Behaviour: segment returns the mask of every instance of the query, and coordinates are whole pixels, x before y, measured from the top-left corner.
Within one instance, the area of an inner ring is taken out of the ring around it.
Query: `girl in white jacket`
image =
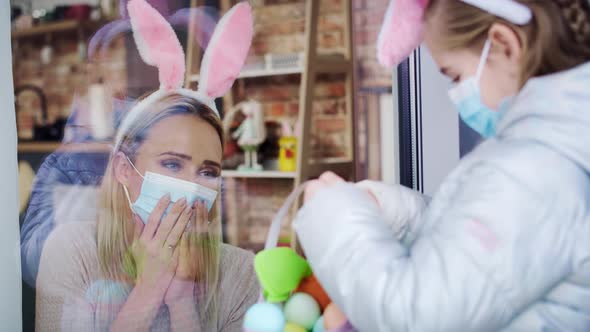
[[[361,331],[590,331],[590,3],[586,0],[397,0],[390,5],[379,41],[379,59],[385,64],[396,65],[424,40],[441,70],[457,84],[449,93],[463,120],[486,139],[452,171],[428,204],[419,193],[400,187],[368,182],[358,185],[347,183],[329,173],[307,186],[305,203],[294,224],[302,246],[318,278],[355,327]]]

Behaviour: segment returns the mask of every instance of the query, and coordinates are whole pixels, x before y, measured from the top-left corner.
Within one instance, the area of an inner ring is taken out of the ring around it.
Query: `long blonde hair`
[[[530,8],[533,13],[533,21],[525,26],[518,26],[461,1],[457,0],[431,0],[427,9],[426,16],[427,21],[433,15],[440,15],[442,19],[442,45],[451,50],[465,48],[472,49],[479,54],[487,37],[488,31],[494,23],[501,23],[507,25],[519,35],[525,51],[523,58],[523,71],[521,75],[521,84],[525,83],[530,78],[554,73],[573,68],[583,63],[590,61],[590,10],[587,0],[515,0]]]
[[[105,277],[112,280],[134,281],[136,277],[136,264],[129,251],[131,244],[128,224],[134,219],[122,185],[117,180],[114,173],[114,160],[117,153],[122,151],[133,163],[139,149],[154,125],[165,118],[177,115],[193,115],[205,121],[215,129],[223,147],[223,133],[221,123],[213,111],[193,98],[172,94],[160,100],[144,111],[140,117],[129,127],[116,151],[112,152],[102,183],[99,196],[99,210],[97,224],[97,240],[99,263]],[[217,289],[219,282],[219,275],[221,235],[221,224],[215,205],[210,216],[212,222],[207,233],[200,238],[200,254],[195,257],[196,263],[205,269],[198,269],[202,272],[197,278],[197,292],[201,323],[207,326],[216,320],[217,308]]]

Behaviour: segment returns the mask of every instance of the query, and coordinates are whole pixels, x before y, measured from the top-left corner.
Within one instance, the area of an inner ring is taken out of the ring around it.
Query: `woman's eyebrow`
[[[192,159],[193,158],[189,155],[184,154],[176,152],[170,151],[169,151],[159,154],[159,156],[168,155],[180,158],[186,160],[191,161]]]
[[[203,163],[203,165],[213,166],[219,168],[221,168],[221,164],[217,162],[210,160],[204,160]]]

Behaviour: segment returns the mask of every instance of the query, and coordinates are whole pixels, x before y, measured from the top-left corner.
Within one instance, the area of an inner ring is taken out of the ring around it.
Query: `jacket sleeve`
[[[52,190],[55,185],[59,183],[67,183],[69,179],[66,173],[65,173],[57,167],[58,154],[51,154],[44,162],[39,169],[36,176],[30,200],[21,229],[21,246],[22,268],[23,278],[31,287],[35,287],[37,272],[42,251],[45,241],[54,227],[54,214],[52,194]]]
[[[21,230],[21,250],[23,278],[31,287],[35,287],[36,278],[40,259],[45,241],[55,227],[56,208],[54,198],[56,187],[62,185],[96,186],[100,183],[108,160],[108,154],[102,153],[79,153],[55,152],[47,157],[37,172],[29,204]],[[68,210],[75,211],[89,208],[80,205],[79,197],[75,197],[76,191],[71,191],[70,195],[60,197],[60,201],[71,206]],[[72,196],[74,200],[68,203]]]
[[[300,241],[314,271],[332,298],[342,309],[356,328],[363,331],[496,331],[507,325],[512,318],[534,302],[570,273],[572,268],[568,259],[564,259],[573,240],[563,230],[567,225],[548,221],[545,217],[550,204],[541,204],[540,196],[522,184],[516,179],[493,167],[481,165],[471,169],[456,186],[438,217],[433,217],[429,210],[421,218],[435,218],[410,247],[403,246],[388,229],[384,222],[374,222],[382,217],[377,206],[367,193],[353,185],[344,183],[320,192],[304,206],[297,216],[294,226]],[[429,208],[436,203],[436,197]]]
[[[391,185],[375,181],[367,180],[357,183],[357,186],[371,193],[377,202],[381,212],[381,216],[391,230],[404,245],[408,245],[412,243],[422,228],[421,219],[420,217],[428,204],[429,198],[419,192],[400,185]]]

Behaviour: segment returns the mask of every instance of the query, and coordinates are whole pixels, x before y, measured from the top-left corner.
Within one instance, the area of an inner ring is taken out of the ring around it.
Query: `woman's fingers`
[[[198,235],[206,233],[208,229],[209,220],[208,219],[208,212],[206,204],[202,201],[200,202],[199,202],[197,207],[198,217],[196,220],[197,233]]]
[[[184,197],[173,204],[170,210],[164,218],[162,219],[154,237],[155,240],[159,242],[162,247],[167,239],[170,233],[180,216],[187,206],[187,202]]]
[[[142,234],[146,240],[151,240],[154,236],[159,227],[159,225],[163,215],[170,203],[170,196],[171,195],[167,194],[159,200],[158,203],[150,215],[143,233]]]
[[[180,257],[180,249],[181,248],[177,247],[173,249],[172,250],[172,256],[170,262],[171,272],[172,270],[175,275],[175,271],[178,266]]]
[[[179,254],[180,264],[186,265],[191,258],[189,250],[189,243],[190,241],[188,236],[184,235],[184,234],[188,234],[185,232],[180,238],[179,241]],[[183,275],[182,275],[179,277],[187,277]],[[184,273],[186,272],[182,271],[180,272]]]
[[[179,240],[180,254],[181,257],[185,258],[189,257],[189,236],[187,236],[188,232],[185,231],[182,235]],[[192,218],[193,217],[189,218],[192,219]]]
[[[143,232],[144,226],[143,222],[142,222],[140,217],[136,215],[133,215],[134,228],[134,232],[133,241],[134,242],[138,241],[141,236]]]
[[[183,237],[186,238],[188,247],[190,252],[190,249],[194,243],[195,236],[197,231],[197,221],[199,218],[199,201],[197,200],[193,205],[192,210],[193,208],[193,213],[191,217],[184,233]]]
[[[164,243],[165,246],[174,247],[178,246],[181,240],[182,235],[185,231],[193,213],[194,213],[192,208],[185,205],[185,209],[181,213],[173,227],[170,231]]]
[[[207,234],[209,225],[209,218],[207,206],[205,202],[199,202],[195,208],[197,212],[193,222],[192,232],[190,236],[189,250],[189,254],[193,261],[191,261],[195,280],[199,280],[199,264],[198,266],[199,258],[203,259],[201,250],[207,245],[206,241],[208,240]]]

